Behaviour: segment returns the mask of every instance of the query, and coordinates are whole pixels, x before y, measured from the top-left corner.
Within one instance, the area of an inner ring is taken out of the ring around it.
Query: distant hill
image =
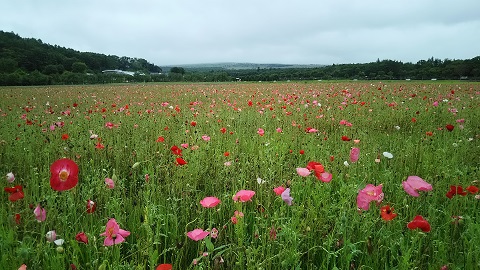
[[[56,45],[52,45],[44,43],[40,39],[28,38],[23,38],[12,32],[8,32],[0,31],[0,73],[11,73],[19,69],[26,72],[30,72],[37,71],[46,75],[57,74],[61,74],[65,71],[80,73],[98,73],[104,70],[121,70],[135,72],[150,72],[157,73],[161,72],[161,68],[151,63],[144,59],[102,54],[90,52],[81,52]]]
[[[267,69],[271,69],[294,68],[309,68],[322,67],[326,65],[322,65],[313,64],[309,65],[287,64],[271,64],[249,63],[227,62],[220,63],[210,63],[194,64],[174,65],[162,66],[163,70],[167,71],[173,67],[182,67],[189,70],[193,71],[216,70],[244,70]]]

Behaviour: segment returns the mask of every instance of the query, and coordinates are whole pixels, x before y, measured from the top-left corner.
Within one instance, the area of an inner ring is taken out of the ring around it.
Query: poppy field
[[[93,85],[0,88],[0,171],[2,175],[0,203],[0,264],[3,269],[464,269],[480,269],[480,161],[480,84],[471,82],[330,82],[326,82]]]

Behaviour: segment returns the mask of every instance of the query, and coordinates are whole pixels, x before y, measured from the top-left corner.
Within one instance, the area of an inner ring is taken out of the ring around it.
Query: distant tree
[[[184,75],[185,73],[185,72],[184,68],[180,67],[172,67],[170,70],[171,73],[176,73]]]
[[[71,68],[72,72],[77,73],[85,73],[85,72],[87,69],[88,68],[86,64],[82,62],[75,62],[73,63]]]

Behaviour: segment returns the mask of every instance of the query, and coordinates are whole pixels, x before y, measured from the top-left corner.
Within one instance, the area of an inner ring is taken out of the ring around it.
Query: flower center
[[[69,172],[65,170],[61,170],[63,171],[60,171],[59,176],[60,180],[64,182],[68,179],[69,175]]]

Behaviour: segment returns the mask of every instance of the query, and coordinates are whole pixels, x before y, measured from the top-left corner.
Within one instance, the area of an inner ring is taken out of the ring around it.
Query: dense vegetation
[[[375,62],[359,64],[336,64],[320,67],[291,67],[285,68],[280,65],[273,65],[269,68],[242,69],[214,68],[206,66],[201,68],[165,67],[166,73],[161,73],[163,69],[140,58],[121,57],[89,52],[81,52],[54,45],[45,44],[41,40],[32,38],[23,38],[14,33],[0,31],[0,85],[37,85],[60,84],[85,84],[127,82],[143,82],[184,81],[191,82],[232,81],[236,80],[249,81],[306,80],[352,79],[365,80],[403,80],[407,79],[420,80],[440,79],[445,80],[480,80],[480,56],[465,60],[439,59],[431,57],[427,60],[421,60],[415,63],[379,59]],[[132,72],[129,74],[103,73],[102,71],[115,69]]]

